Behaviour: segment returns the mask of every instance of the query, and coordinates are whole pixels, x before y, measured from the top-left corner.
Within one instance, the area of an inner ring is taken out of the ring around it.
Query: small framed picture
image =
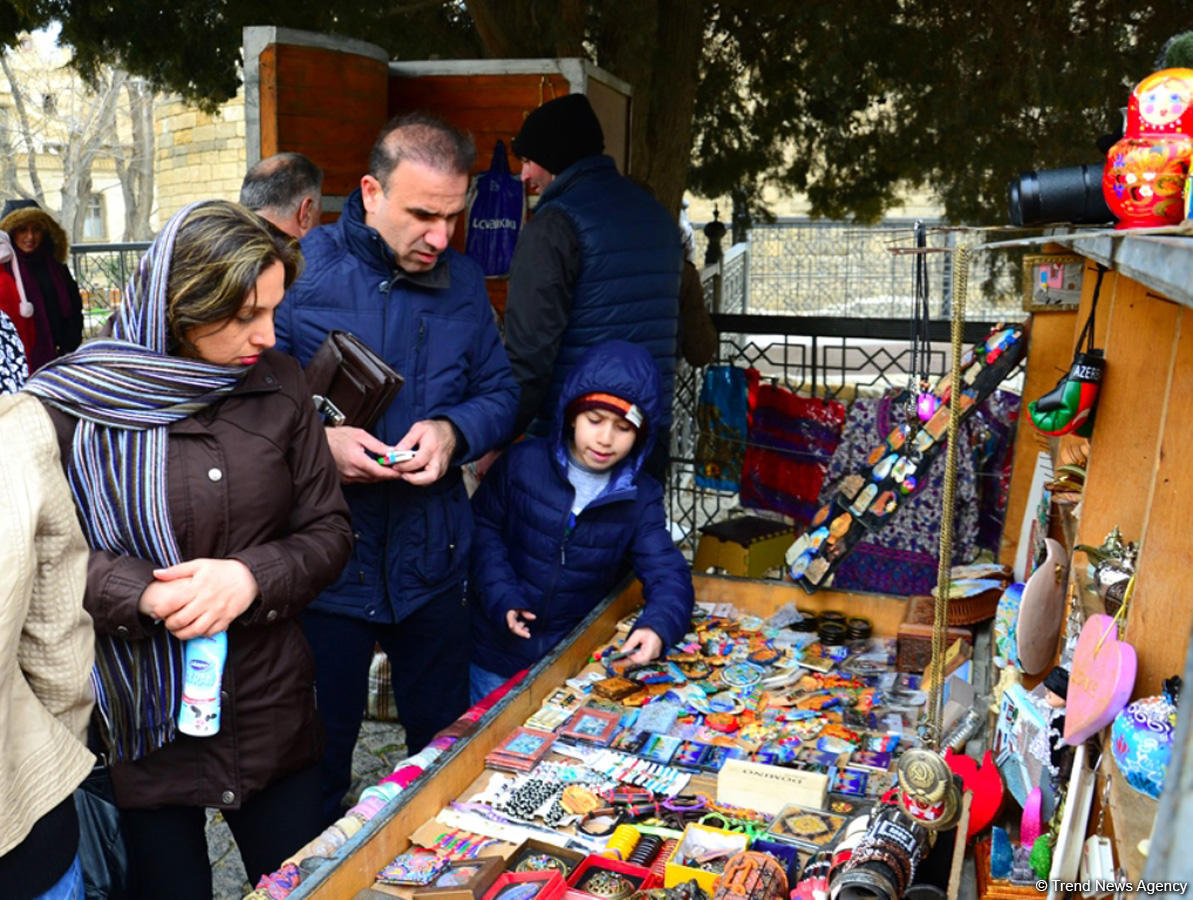
[[[1026,255],[1023,262],[1024,280],[1024,309],[1028,311],[1040,311],[1076,309],[1080,302],[1086,261],[1082,256],[1066,254]]]
[[[737,746],[726,746],[713,744],[709,746],[707,751],[700,762],[700,769],[705,772],[712,773],[718,773],[728,760],[744,757],[744,750]]]
[[[688,740],[682,742],[672,757],[671,764],[675,766],[687,769],[699,769],[701,762],[707,753],[710,745],[694,741]]]
[[[561,736],[577,741],[602,745],[608,745],[618,730],[621,716],[617,713],[586,707],[577,711],[561,732]]]
[[[652,733],[643,744],[637,754],[654,762],[668,764],[682,742],[680,738],[664,734]]]
[[[817,850],[831,845],[846,822],[846,817],[823,810],[804,807],[794,804],[789,804],[782,809],[772,822],[767,832],[767,837],[812,850]]]
[[[492,768],[528,771],[550,752],[555,736],[552,732],[536,730],[520,726],[512,732],[503,743],[494,748],[485,758],[485,764]]]

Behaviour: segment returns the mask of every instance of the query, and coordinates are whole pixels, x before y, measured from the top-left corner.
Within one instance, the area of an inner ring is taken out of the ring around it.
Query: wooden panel
[[[1074,342],[1073,331],[1077,313],[1070,311],[1034,312],[1031,321],[1022,408],[1017,422],[1012,473],[1006,514],[998,560],[1007,565],[1013,565],[1018,547],[1020,526],[1026,511],[1027,499],[1037,454],[1048,447],[1046,441],[1032,425],[1026,409],[1026,402],[1051,390],[1071,362]]]
[[[258,62],[259,74],[259,93],[261,157],[265,158],[278,152],[277,117],[277,45],[270,45],[260,54]]]
[[[1148,295],[1144,287],[1129,279],[1117,278],[1099,305],[1098,319],[1106,322],[1104,346],[1108,365],[1099,397],[1077,539],[1080,544],[1099,545],[1116,524],[1128,540],[1138,540],[1142,531],[1159,439],[1156,429],[1166,401],[1164,389],[1172,359],[1180,306]]]
[[[1126,639],[1139,649],[1139,664],[1134,697],[1158,694],[1163,679],[1181,672],[1193,622],[1193,605],[1188,598],[1190,547],[1188,504],[1193,501],[1193,474],[1189,450],[1193,445],[1193,418],[1188,411],[1193,392],[1193,329],[1189,310],[1181,307],[1174,327],[1175,342],[1171,375],[1166,383],[1136,385],[1136,397],[1148,391],[1164,392],[1166,401],[1162,418],[1155,421],[1139,421],[1136,428],[1145,435],[1159,428],[1161,437],[1143,531],[1136,588],[1127,617]],[[1124,431],[1119,440],[1130,444],[1134,434]],[[1161,335],[1156,334],[1156,343],[1162,346]],[[1141,335],[1140,344],[1150,343]]]
[[[390,81],[389,114],[395,115],[414,109],[422,109],[446,116],[457,108],[521,109],[521,117],[551,99],[568,94],[571,88],[569,81],[560,75],[528,74],[519,75],[493,75],[391,76]]]
[[[629,157],[630,107],[630,98],[602,82],[589,78],[587,84],[587,94],[604,132],[605,152],[615,160],[618,170],[623,173],[632,173],[632,161]]]
[[[315,47],[273,44],[260,55],[262,157],[284,150],[304,153],[324,170],[324,194],[344,196],[356,188],[366,168],[369,150],[386,119],[387,66],[383,61]]]

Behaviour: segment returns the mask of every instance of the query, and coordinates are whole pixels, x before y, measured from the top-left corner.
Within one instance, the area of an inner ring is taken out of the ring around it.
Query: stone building
[[[208,114],[187,105],[178,97],[163,99],[155,108],[157,207],[159,224],[189,202],[212,198],[237,200],[246,168],[245,119],[244,95],[242,87],[236,97],[221,105],[215,114]]]

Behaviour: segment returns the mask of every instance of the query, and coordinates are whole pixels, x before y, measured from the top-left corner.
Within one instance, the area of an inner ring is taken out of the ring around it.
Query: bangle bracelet
[[[683,814],[705,809],[707,805],[705,798],[700,795],[679,795],[663,801],[662,806],[669,811]]]
[[[621,815],[609,809],[599,809],[587,814],[576,827],[584,834],[591,837],[603,837],[612,834],[621,823],[622,819]]]

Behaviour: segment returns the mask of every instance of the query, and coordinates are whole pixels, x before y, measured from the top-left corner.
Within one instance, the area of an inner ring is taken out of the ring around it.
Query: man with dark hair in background
[[[604,133],[586,96],[571,94],[550,101],[529,114],[512,143],[513,152],[522,160],[521,179],[541,196],[533,217],[522,230],[512,260],[505,318],[506,347],[522,392],[514,433],[546,434],[565,379],[587,349],[608,340],[621,339],[640,345],[651,354],[663,375],[662,414],[654,450],[642,468],[662,482],[668,461],[677,338],[678,303],[683,258],[680,231],[673,217],[648,192],[617,171],[614,160],[604,153]]]
[[[249,169],[242,184],[239,202],[291,236],[300,239],[319,223],[322,207],[322,170],[302,154],[295,152],[282,152],[261,160]]]
[[[366,704],[369,665],[376,641],[388,655],[397,708],[413,753],[467,709],[470,624],[464,589],[474,523],[459,468],[506,440],[517,406],[517,386],[499,338],[480,266],[448,245],[465,205],[475,148],[470,137],[434,117],[414,113],[389,122],[371,151],[368,173],[350,196],[337,223],[316,228],[301,243],[307,266],[276,315],[277,345],[307,363],[331,329],[347,330],[368,344],[405,378],[405,385],[369,432],[352,426],[325,429],[351,511],[356,540],[352,558],[339,579],[304,612],[304,626],[316,657],[317,702],[327,730],[324,775],[326,813],[334,818],[350,781],[351,758]],[[388,465],[377,460],[392,450],[415,450],[411,458]]]

